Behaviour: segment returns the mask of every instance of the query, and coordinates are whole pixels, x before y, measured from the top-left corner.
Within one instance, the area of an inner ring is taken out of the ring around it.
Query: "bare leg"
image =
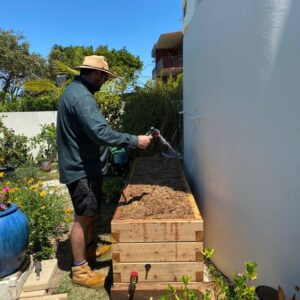
[[[91,217],[90,224],[90,225],[87,232],[85,243],[85,245],[90,245],[94,240],[94,231],[95,221],[95,217]]]
[[[91,230],[90,227],[94,227],[93,226],[94,217],[80,216],[75,215],[74,222],[72,227],[71,236],[71,241],[73,256],[74,261],[77,262],[83,261],[85,258],[85,247],[86,243],[88,240],[88,235]]]

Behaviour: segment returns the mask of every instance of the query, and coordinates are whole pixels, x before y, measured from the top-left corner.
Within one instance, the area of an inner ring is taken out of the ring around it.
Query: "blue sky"
[[[142,73],[142,81],[150,79],[153,66],[151,56],[151,51],[160,34],[163,33],[181,30],[181,0],[131,0],[85,1],[53,0],[49,1],[33,0],[28,1],[20,0],[2,1],[0,13],[0,28],[6,30],[10,29],[22,33],[30,43],[30,49],[46,57],[54,44],[59,44],[65,46],[74,45],[97,46],[101,44],[107,45],[111,48],[119,49],[125,46],[131,53],[140,56],[144,63],[144,69]]]

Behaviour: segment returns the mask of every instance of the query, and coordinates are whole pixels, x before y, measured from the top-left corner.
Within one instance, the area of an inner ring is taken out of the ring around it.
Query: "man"
[[[98,91],[108,78],[114,76],[109,70],[108,64],[103,56],[92,55],[85,57],[82,65],[74,68],[80,70],[80,76],[76,76],[74,81],[66,88],[61,97],[59,104],[57,118],[57,131],[58,157],[60,176],[60,181],[67,185],[72,201],[75,213],[71,236],[71,242],[74,261],[72,269],[72,279],[73,283],[92,288],[97,288],[103,286],[105,280],[105,276],[90,269],[88,262],[94,261],[100,255],[108,250],[97,247],[93,240],[95,216],[99,213],[102,189],[102,174],[106,164],[107,146],[134,146],[145,150],[151,142],[152,136],[141,135],[136,136],[125,133],[116,132],[110,128],[100,111],[93,94]]]

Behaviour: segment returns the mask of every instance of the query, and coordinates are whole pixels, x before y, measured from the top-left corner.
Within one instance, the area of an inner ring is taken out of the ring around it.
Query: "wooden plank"
[[[53,259],[51,260],[47,260],[41,261],[42,269],[40,273],[40,277],[39,281],[33,269],[31,273],[27,279],[23,287],[23,291],[26,292],[39,290],[48,289],[51,280],[54,275],[57,268],[57,259]]]
[[[133,299],[138,300],[149,300],[152,296],[154,300],[161,299],[158,297],[167,294],[168,284],[169,284],[176,288],[177,291],[179,291],[183,288],[183,284],[179,282],[172,282],[160,283],[153,282],[149,283],[138,283],[135,290]],[[111,300],[128,300],[128,287],[129,287],[128,283],[115,283],[111,289]],[[204,292],[208,289],[213,289],[213,283],[194,282],[190,282],[188,286],[190,290],[196,291],[200,291]],[[199,294],[199,299],[202,299],[200,295]]]
[[[203,261],[201,252],[203,249],[203,242],[163,242],[161,243],[120,243],[112,245],[112,256],[113,262],[152,262],[183,261],[191,262],[196,261]]]
[[[133,271],[138,272],[139,276],[139,282],[145,282],[156,281],[154,282],[172,281],[176,282],[181,281],[182,275],[187,275],[191,276],[191,281],[202,281],[203,275],[203,262],[161,262],[159,263],[155,262],[151,263],[151,267],[148,273],[147,280],[146,278],[145,263],[113,263],[113,274],[118,274],[118,278],[114,277],[114,283],[120,282],[125,283],[130,281],[130,273]]]
[[[47,295],[31,298],[33,300],[67,300],[68,298],[68,294],[66,293],[62,294],[59,294]]]
[[[199,241],[204,241],[204,232],[202,231],[196,231],[196,241],[201,242]]]
[[[202,218],[197,205],[195,201],[194,197],[190,192],[188,195],[188,202],[189,202],[195,218],[197,220],[202,220]]]
[[[111,225],[112,235],[119,238],[117,239],[112,239],[112,242],[153,242],[176,241],[197,241],[196,236],[196,232],[203,232],[203,220],[194,220],[172,219],[167,220],[167,219],[160,220],[154,219],[148,219],[138,220],[128,219],[126,220],[112,220]]]
[[[167,290],[169,284],[176,288],[177,289],[179,289],[183,287],[183,283],[181,282],[138,282],[136,287],[137,291],[138,289],[143,290]],[[213,282],[195,282],[191,281],[188,285],[189,288],[195,290],[204,290],[210,288],[214,286]],[[127,290],[128,288],[128,283],[114,283],[112,287],[112,290],[123,290],[121,289]]]
[[[32,298],[46,295],[46,290],[37,290],[39,291],[23,292],[21,293],[19,299],[20,300],[27,300],[32,299]]]
[[[30,299],[34,297],[42,296],[46,295],[46,290],[37,290],[39,291],[23,292],[21,293],[19,299],[20,300],[25,299],[23,300],[28,300],[29,297]]]

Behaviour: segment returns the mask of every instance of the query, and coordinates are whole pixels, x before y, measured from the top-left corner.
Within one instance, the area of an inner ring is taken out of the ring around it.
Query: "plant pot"
[[[6,179],[14,175],[15,173],[15,171],[16,167],[12,165],[4,165],[6,166],[0,165],[0,172],[4,172],[4,179]]]
[[[51,160],[42,160],[44,161],[40,161],[40,170],[45,171],[51,171]]]
[[[278,291],[275,289],[271,287],[267,286],[257,286],[255,290],[256,294],[260,300],[278,300]]]
[[[26,215],[18,209],[16,205],[12,203],[9,209],[4,211],[0,212],[0,277],[4,277],[9,275],[15,272],[20,267],[24,260],[25,256],[25,252],[28,245],[29,239],[29,224]]]

